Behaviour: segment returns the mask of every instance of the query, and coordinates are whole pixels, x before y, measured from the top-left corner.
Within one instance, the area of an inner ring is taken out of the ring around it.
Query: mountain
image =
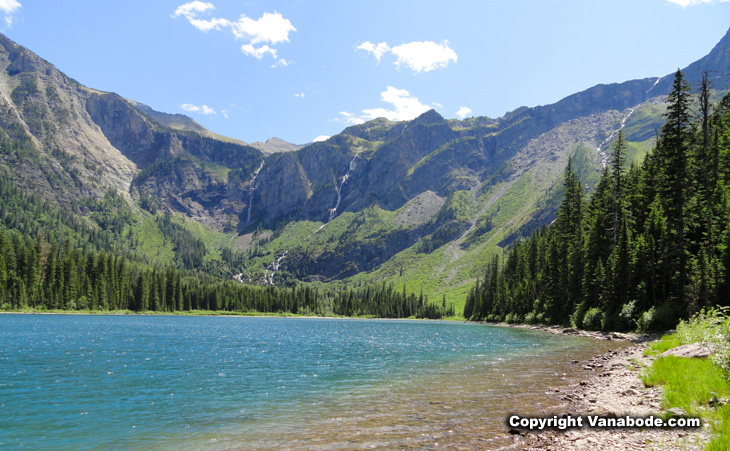
[[[383,118],[347,128],[325,141],[299,147],[275,138],[251,145],[214,134],[186,116],[160,113],[141,103],[82,86],[27,49],[0,35],[0,126],[2,131],[0,162],[16,185],[85,217],[82,199],[101,199],[110,189],[120,193],[139,217],[159,218],[166,213],[206,244],[205,270],[252,283],[286,284],[300,281],[360,284],[387,281],[462,303],[465,293],[481,271],[483,261],[519,237],[552,220],[561,191],[560,178],[570,156],[587,189],[596,182],[618,129],[622,129],[629,145],[629,159],[642,159],[661,124],[671,77],[652,78],[595,86],[547,106],[521,107],[497,119],[483,117],[449,121],[433,109],[410,121],[393,122]],[[689,81],[696,85],[703,69],[711,72],[715,89],[724,90],[728,82],[730,38],[727,34],[708,55],[685,69]],[[234,270],[221,256],[234,250],[246,256]]]
[[[20,148],[14,151],[5,151],[0,157],[2,164],[8,168],[14,182],[60,204],[67,204],[84,197],[100,197],[109,189],[114,189],[126,196],[130,202],[138,201],[140,193],[154,195],[158,203],[212,225],[224,214],[237,214],[245,205],[229,194],[242,188],[249,176],[264,158],[260,151],[230,139],[221,140],[185,116],[159,113],[144,105],[127,100],[116,94],[103,92],[85,87],[61,73],[51,64],[0,35],[0,123],[8,139]]]
[[[299,145],[288,142],[276,137],[273,137],[262,143],[258,141],[250,144],[253,147],[259,150],[265,154],[279,153],[286,152],[290,152],[298,150],[306,146],[304,145]]]

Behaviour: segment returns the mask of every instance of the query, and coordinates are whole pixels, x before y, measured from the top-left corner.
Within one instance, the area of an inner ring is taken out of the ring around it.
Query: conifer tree
[[[660,193],[667,220],[668,246],[667,265],[669,285],[668,294],[673,301],[681,303],[684,299],[684,288],[687,280],[685,228],[685,212],[687,197],[688,176],[687,171],[689,148],[692,136],[692,115],[690,109],[690,99],[691,87],[678,69],[667,102],[666,122],[661,130],[661,138],[657,144],[658,159],[661,163],[661,189]]]

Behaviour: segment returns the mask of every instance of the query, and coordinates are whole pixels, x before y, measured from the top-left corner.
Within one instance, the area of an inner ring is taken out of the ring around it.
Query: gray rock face
[[[300,148],[275,138],[254,147],[215,135],[184,115],[169,115],[113,94],[85,88],[33,53],[0,35],[0,126],[5,140],[22,144],[22,151],[0,153],[0,161],[19,185],[64,205],[84,196],[99,196],[114,188],[132,202],[140,195],[150,195],[161,209],[180,212],[217,229],[237,218],[240,231],[250,231],[260,224],[270,228],[285,221],[309,220],[327,222],[335,205],[337,216],[349,211],[361,214],[375,207],[391,211],[407,206],[396,219],[399,228],[381,236],[344,244],[335,252],[319,255],[288,255],[286,261],[307,277],[336,278],[377,267],[397,253],[434,233],[429,246],[421,246],[419,252],[450,242],[452,263],[492,228],[487,209],[522,176],[530,176],[529,187],[519,195],[531,197],[521,208],[533,215],[505,224],[503,243],[523,229],[529,230],[551,220],[555,204],[524,193],[538,191],[547,193],[560,177],[569,156],[580,157],[581,178],[597,175],[612,134],[624,126],[638,142],[654,135],[663,97],[670,90],[665,77],[594,86],[551,105],[519,108],[497,119],[446,120],[433,109],[410,121],[394,122],[381,118],[348,128],[330,139]],[[694,82],[700,66],[719,74],[730,74],[730,38],[726,37],[709,55],[688,68],[689,79]],[[446,198],[458,191],[467,192],[472,205],[469,218],[439,220],[436,214]],[[634,122],[629,117],[643,107],[647,112]],[[477,199],[489,192],[490,200],[477,205]],[[252,190],[253,172],[260,168]]]
[[[137,169],[136,164],[114,147],[86,111],[86,103],[93,91],[87,89],[65,76],[53,66],[33,53],[0,35],[0,122],[4,136],[16,143],[21,150],[13,153],[3,152],[0,159],[3,165],[9,168],[10,177],[21,187],[32,187],[35,192],[51,200],[64,203],[69,202],[81,196],[100,196],[110,187],[127,194]]]
[[[159,113],[158,118],[180,125],[181,129],[168,128],[149,116],[155,111],[143,105],[134,104],[115,94],[96,91],[82,86],[33,53],[0,35],[0,124],[7,139],[22,143],[23,153],[0,155],[0,160],[18,185],[29,188],[50,200],[65,204],[86,196],[101,197],[108,189],[115,189],[131,201],[138,194],[151,194],[162,208],[180,211],[211,226],[222,222],[222,216],[241,213],[248,200],[241,197],[250,174],[263,158],[261,152],[235,142],[215,139],[187,130],[196,125],[192,119]],[[229,185],[227,175],[234,172]]]

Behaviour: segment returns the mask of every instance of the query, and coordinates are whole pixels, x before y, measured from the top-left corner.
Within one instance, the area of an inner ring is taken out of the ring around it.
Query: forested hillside
[[[0,186],[5,273],[0,275],[0,307],[10,309],[34,308],[172,311],[194,309],[359,315],[436,317],[462,311],[467,295],[486,262],[558,217],[557,224],[534,238],[542,259],[570,257],[573,265],[560,273],[554,264],[521,287],[504,282],[498,296],[471,296],[466,316],[502,318],[567,322],[575,315],[576,324],[610,328],[620,316],[613,306],[628,306],[625,328],[654,305],[647,318],[661,317],[665,303],[685,314],[710,300],[685,301],[694,272],[708,271],[708,290],[718,290],[723,267],[723,228],[695,222],[714,179],[691,158],[684,171],[667,180],[670,165],[623,167],[636,160],[649,164],[659,156],[646,157],[664,120],[672,76],[596,85],[549,105],[518,108],[499,118],[446,119],[433,109],[413,119],[394,122],[383,117],[349,127],[326,140],[299,148],[273,139],[266,152],[208,131],[187,116],[163,114],[135,101],[81,85],[31,51],[0,35]],[[707,100],[704,136],[699,118],[686,119],[676,140],[665,125],[657,156],[679,139],[692,156],[700,142],[720,142],[722,108],[712,111]],[[730,76],[730,32],[704,57],[687,67],[687,79],[699,84],[698,66],[706,67],[717,89],[725,89]],[[612,268],[627,271],[626,260],[659,272],[618,287]],[[619,166],[601,175],[610,145],[621,135]],[[563,169],[570,160],[570,202],[559,211]],[[599,231],[602,214],[613,221],[608,243]],[[607,199],[584,205],[580,197],[594,191]],[[704,186],[669,190],[700,176]],[[491,272],[516,271],[516,258]],[[712,244],[698,247],[707,233]],[[525,252],[527,244],[519,244],[512,252]],[[644,236],[649,223],[658,230]]]
[[[195,248],[202,244],[191,239],[185,229],[163,217],[161,227],[182,251],[179,265],[148,264],[146,256],[135,251],[135,238],[120,233],[131,219],[127,204],[115,193],[107,194],[99,223],[105,223],[104,229],[99,229],[35,196],[24,194],[13,187],[6,176],[0,173],[0,197],[4,200],[0,210],[0,310],[37,310],[92,311],[129,310],[137,312],[180,312],[198,310],[246,313],[279,313],[358,316],[439,318],[446,314],[454,316],[453,308],[428,302],[424,297],[385,285],[360,289],[319,290],[306,286],[287,288],[251,286],[188,270],[189,260],[199,258]]]
[[[568,162],[564,178],[564,197],[553,223],[513,246],[504,261],[495,256],[466,300],[464,316],[477,320],[561,324],[587,329],[624,330],[632,329],[653,330],[672,328],[678,321],[708,306],[730,305],[730,94],[712,105],[712,92],[707,71],[703,76],[695,94],[679,70],[667,100],[666,122],[658,133],[656,146],[641,163],[626,164],[627,147],[622,133],[618,134],[609,162],[589,200],[572,163]]]

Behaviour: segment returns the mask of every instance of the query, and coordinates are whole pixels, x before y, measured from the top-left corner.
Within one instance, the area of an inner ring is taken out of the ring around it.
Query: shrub
[[[652,307],[641,315],[637,322],[637,327],[640,332],[644,333],[649,332],[665,331],[675,327],[680,316],[679,310],[677,306],[669,304],[664,304],[658,308]]]
[[[684,344],[699,343],[711,349],[714,353],[711,357],[712,361],[724,371],[726,375],[730,374],[730,320],[727,316],[728,308],[713,308],[713,309],[701,311],[688,321],[681,321],[677,328],[677,335],[680,341]]]
[[[524,322],[531,325],[536,324],[540,324],[544,323],[543,313],[537,313],[534,311],[532,311],[525,316]]]
[[[651,326],[652,320],[655,314],[655,308],[651,307],[650,309],[642,313],[637,321],[637,330],[640,332],[645,333],[649,331]]]
[[[584,329],[589,330],[600,330],[604,319],[604,313],[600,308],[594,307],[588,310],[585,314],[582,324]]]
[[[585,302],[579,304],[573,313],[570,317],[570,322],[572,327],[579,329],[583,329],[583,324],[585,315],[588,308]]]
[[[635,327],[637,311],[636,307],[637,301],[633,300],[623,305],[621,310],[616,320],[616,329],[624,331],[629,330]]]

